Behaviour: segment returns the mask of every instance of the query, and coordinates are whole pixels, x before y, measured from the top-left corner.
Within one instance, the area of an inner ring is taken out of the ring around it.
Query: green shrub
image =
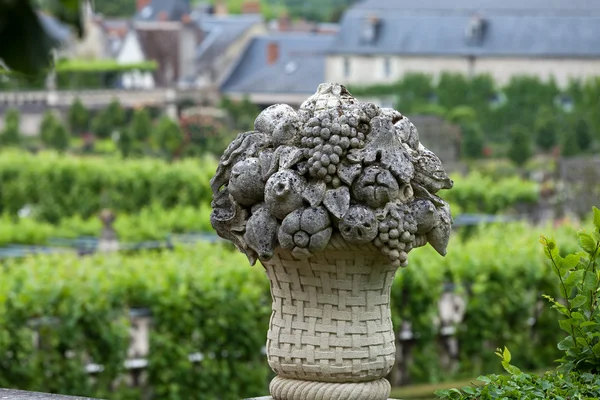
[[[163,116],[158,122],[154,128],[152,133],[153,142],[157,149],[169,158],[173,157],[182,146],[184,141],[183,133],[178,123],[167,116]]]
[[[146,142],[151,135],[152,127],[152,123],[150,115],[147,109],[143,108],[135,111],[134,113],[132,121],[130,125],[130,129],[132,133],[134,139],[139,142]]]
[[[475,171],[465,176],[457,174],[452,174],[451,178],[455,181],[454,188],[441,194],[445,199],[453,205],[457,205],[461,212],[468,213],[481,213],[494,214],[504,212],[508,212],[516,206],[520,204],[535,204],[539,198],[539,191],[536,183],[522,179],[517,176],[502,178],[496,177],[489,175],[485,175],[478,171]]]
[[[90,117],[88,109],[87,109],[79,98],[75,98],[77,99],[73,102],[68,111],[68,118],[69,126],[72,132],[78,134],[84,133],[88,130],[90,123]]]
[[[546,107],[540,112],[535,124],[536,143],[542,150],[549,151],[558,143],[558,130],[560,129],[557,118],[554,117],[554,113],[550,108]]]
[[[462,143],[461,141],[463,155],[465,158],[472,159],[480,158],[482,156],[484,144],[484,138],[482,130],[480,126],[474,123],[464,124],[462,130]]]
[[[71,136],[62,122],[57,118],[56,118],[52,112],[47,112],[44,116],[41,125],[41,139],[46,148],[54,149],[61,153],[65,151],[70,147]]]
[[[0,212],[15,215],[26,205],[31,205],[35,211],[37,218],[55,223],[68,216],[79,215],[86,219],[96,215],[103,208],[111,208],[117,212],[136,213],[146,206],[155,203],[167,209],[180,205],[196,206],[209,203],[212,195],[208,183],[216,168],[215,160],[208,158],[198,160],[188,159],[170,164],[157,159],[146,159],[124,160],[117,158],[105,158],[61,156],[52,152],[44,152],[34,155],[18,151],[5,151],[0,153]]]
[[[4,146],[16,146],[20,145],[21,141],[20,124],[20,112],[16,109],[10,109],[5,113],[4,120],[4,128],[0,134],[0,144]]]
[[[531,139],[526,129],[521,126],[513,126],[510,131],[510,146],[508,152],[508,157],[518,166],[522,166],[530,159],[533,154]]]
[[[556,371],[547,372],[542,376],[524,373],[518,368],[511,364],[512,356],[506,345],[503,351],[499,349],[495,352],[501,359],[501,365],[510,376],[492,375],[478,378],[485,386],[436,391],[438,397],[449,399],[499,399],[514,398],[523,399],[562,398],[587,399],[600,397],[600,337],[599,333],[600,319],[600,266],[600,209],[593,207],[593,229],[591,233],[581,231],[577,233],[578,243],[581,251],[572,251],[569,244],[569,251],[560,251],[556,240],[542,236],[540,241],[543,246],[545,255],[549,260],[550,268],[558,279],[558,292],[562,299],[557,301],[554,294],[545,296],[562,317],[557,323],[568,335],[557,343],[557,348],[565,353],[558,361],[560,364]],[[520,351],[528,351],[531,343],[525,343],[519,346]]]
[[[140,399],[143,391],[151,391],[155,399],[192,399],[201,394],[203,399],[236,399],[257,396],[267,391],[269,369],[260,349],[264,346],[269,315],[268,281],[260,269],[248,267],[244,257],[218,246],[202,244],[192,248],[176,248],[174,252],[151,253],[129,256],[119,254],[81,258],[74,256],[33,257],[23,261],[7,263],[0,271],[0,354],[0,387],[16,387],[20,389],[115,399]],[[129,389],[125,381],[115,379],[123,375],[129,340],[128,309],[141,307],[148,308],[153,318],[147,372],[150,387]],[[88,376],[83,366],[91,361],[105,367],[92,378]],[[187,356],[194,353],[201,353],[204,357],[200,362],[192,363]],[[33,337],[37,321],[40,347],[36,347]]]

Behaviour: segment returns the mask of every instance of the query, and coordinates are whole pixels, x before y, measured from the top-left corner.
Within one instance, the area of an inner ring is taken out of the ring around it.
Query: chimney
[[[214,6],[214,14],[217,15],[224,16],[228,15],[228,9],[226,4],[224,0],[217,0]]]
[[[185,25],[190,24],[192,20],[190,14],[186,13],[187,14],[183,14],[181,18],[181,22]]]
[[[289,15],[285,10],[280,16],[278,19],[278,30],[281,31],[286,31],[291,30],[291,21]]]
[[[276,63],[278,61],[279,57],[279,46],[277,42],[271,42],[268,44],[267,51],[267,61],[268,65],[272,65]]]
[[[256,0],[245,0],[242,5],[242,9],[241,10],[242,14],[260,14],[261,10],[260,1]]]
[[[167,21],[169,20],[169,16],[166,10],[161,10],[158,15],[157,18],[158,21]]]
[[[487,22],[485,18],[480,14],[476,12],[471,18],[466,28],[465,33],[465,37],[468,44],[475,45],[480,45],[483,43],[487,29]]]
[[[136,9],[138,12],[142,10],[145,7],[151,4],[151,0],[136,0]]]

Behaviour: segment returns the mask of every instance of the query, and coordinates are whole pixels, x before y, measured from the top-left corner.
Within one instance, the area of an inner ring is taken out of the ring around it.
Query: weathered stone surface
[[[93,399],[85,397],[64,396],[60,395],[43,393],[35,392],[31,392],[16,390],[4,389],[0,389],[0,400],[93,400]]]
[[[416,127],[397,110],[382,109],[371,103],[360,103],[342,85],[327,83],[319,86],[318,91],[297,110],[283,104],[274,105],[261,112],[255,122],[255,131],[240,134],[225,151],[211,185],[213,196],[211,223],[220,236],[232,241],[254,263],[257,258],[267,261],[278,247],[292,250],[300,259],[326,247],[331,237],[338,233],[352,244],[375,244],[393,262],[404,267],[407,263],[407,254],[413,249],[429,242],[441,254],[445,254],[452,223],[452,219],[446,202],[434,194],[440,190],[452,188],[453,183],[446,174],[439,158],[420,143]],[[321,210],[317,215],[328,214],[326,227],[316,220],[319,230],[311,233],[296,226],[295,217],[286,218],[298,210],[302,213],[307,209]]]

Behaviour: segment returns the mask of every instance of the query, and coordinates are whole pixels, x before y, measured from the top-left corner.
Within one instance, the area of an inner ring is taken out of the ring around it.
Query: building
[[[333,35],[322,35],[307,33],[279,33],[254,37],[246,48],[232,71],[220,87],[221,93],[235,99],[240,99],[246,95],[255,104],[264,107],[277,103],[286,103],[296,107],[300,105],[306,98],[314,93],[319,84],[324,81],[325,62],[329,50],[335,38]]]
[[[571,78],[583,78],[600,73],[600,1],[590,0],[459,0],[453,1],[431,0],[365,0],[348,9],[342,17],[340,30],[327,58],[325,80],[354,85],[368,85],[394,82],[409,72],[419,72],[437,75],[444,71],[455,72],[468,75],[489,74],[500,84],[504,84],[514,75],[536,75],[545,78],[554,77],[559,85],[566,85]]]

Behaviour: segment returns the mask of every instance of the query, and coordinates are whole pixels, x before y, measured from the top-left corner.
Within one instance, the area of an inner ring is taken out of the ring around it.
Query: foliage
[[[547,107],[541,110],[535,123],[535,135],[536,143],[542,150],[549,151],[558,143],[558,132],[559,127],[551,109]]]
[[[568,372],[574,370],[600,374],[600,267],[598,263],[600,256],[600,210],[594,206],[594,230],[591,234],[584,231],[578,233],[578,242],[582,251],[562,257],[556,241],[542,236],[541,242],[544,247],[544,251],[551,263],[553,271],[560,281],[560,294],[564,301],[557,301],[550,296],[545,296],[557,311],[566,318],[559,321],[559,327],[569,335],[558,344],[558,348],[566,353],[560,360],[561,364],[561,370]]]
[[[232,100],[226,96],[223,96],[220,103],[220,108],[227,112],[228,117],[231,119],[234,128],[238,130],[253,130],[254,124],[254,120],[260,111],[257,106],[252,103],[248,97],[244,97],[241,101],[236,101]]]
[[[113,127],[111,123],[110,118],[105,110],[101,110],[92,120],[91,128],[92,132],[98,137],[103,139],[111,137]]]
[[[135,11],[135,2],[128,0],[113,0],[109,2],[97,2],[95,5],[96,7],[95,11],[106,16],[113,17],[125,17],[130,18],[134,15]]]
[[[134,141],[134,135],[131,128],[124,128],[119,134],[117,142],[117,146],[123,158],[125,158],[130,156],[133,150],[135,144]]]
[[[152,204],[132,214],[117,213],[114,226],[118,239],[124,243],[138,243],[143,241],[164,240],[171,234],[213,231],[210,222],[210,214],[211,210],[208,204],[203,204],[199,206],[184,205],[166,209],[157,204]],[[88,218],[83,218],[79,215],[74,215],[61,219],[56,225],[30,217],[16,217],[5,213],[0,218],[1,229],[0,234],[0,246],[13,244],[30,245],[48,245],[52,239],[60,238],[73,239],[85,236],[99,237],[101,233],[102,223],[96,214]]]
[[[64,152],[69,148],[71,137],[69,132],[61,121],[52,114],[52,112],[47,112],[44,116],[41,126],[41,138],[44,145],[48,148],[56,150],[59,152]]]
[[[206,399],[236,399],[257,396],[267,391],[269,369],[262,353],[270,309],[268,281],[260,269],[248,267],[242,254],[233,254],[222,246],[201,244],[191,248],[177,248],[171,252],[144,253],[132,256],[118,254],[80,258],[68,255],[32,257],[21,261],[8,262],[0,270],[0,293],[11,296],[0,295],[0,352],[4,355],[0,361],[0,386],[29,390],[126,400],[143,398],[146,391],[151,391],[156,398],[169,399],[197,398],[199,392]],[[129,309],[140,307],[149,309],[152,319],[147,372],[149,382],[145,388],[129,388],[123,376],[130,334]],[[82,366],[90,362],[102,365],[103,369],[91,378]],[[188,357],[199,352],[203,356],[200,361],[191,362]],[[39,340],[32,340],[37,331]]]
[[[176,155],[177,151],[181,149],[184,141],[184,137],[181,129],[178,123],[167,116],[163,116],[157,123],[152,132],[152,137],[154,144],[158,149],[160,151],[164,153],[170,158]]]
[[[474,399],[472,400],[515,399],[529,400],[540,399],[591,399],[600,397],[600,375],[587,373],[580,374],[571,372],[565,374],[554,371],[550,371],[541,375],[524,373],[510,364],[511,356],[507,348],[502,351],[497,350],[496,354],[502,358],[502,364],[510,376],[490,375],[477,378],[483,385],[466,386],[461,389],[438,390],[434,393],[441,399],[463,400]]]
[[[517,166],[522,166],[530,159],[533,154],[533,151],[530,137],[526,129],[521,126],[513,126],[510,131],[510,146],[508,152],[508,156]]]
[[[578,155],[581,151],[577,138],[576,134],[573,132],[567,132],[563,138],[562,149],[561,154],[565,157],[572,157]]]
[[[463,125],[462,132],[462,139],[461,143],[462,147],[462,153],[465,158],[472,159],[480,158],[482,155],[484,144],[484,139],[482,130],[480,126],[473,123]]]
[[[90,73],[113,72],[121,73],[135,71],[153,71],[157,69],[157,63],[154,61],[146,61],[137,63],[121,64],[113,59],[89,60],[65,59],[56,64],[56,70],[57,74],[68,74],[88,72]]]
[[[579,149],[585,152],[589,150],[592,142],[592,138],[588,122],[583,118],[577,118],[574,125],[574,131],[576,139]]]
[[[4,120],[4,128],[0,134],[0,143],[4,146],[17,146],[21,143],[20,124],[20,112],[16,109],[10,109],[5,113]]]
[[[87,109],[79,98],[76,98],[70,107],[68,111],[68,120],[69,126],[72,132],[76,134],[80,134],[84,133],[88,130],[90,117],[88,109]]]
[[[502,366],[509,376],[488,375],[478,378],[485,386],[469,386],[459,389],[441,390],[436,392],[438,397],[448,399],[498,399],[515,398],[519,399],[570,398],[579,399],[598,398],[600,394],[600,338],[598,326],[600,322],[598,303],[600,299],[600,272],[597,265],[600,254],[600,210],[593,206],[593,232],[579,231],[577,234],[579,249],[571,250],[559,249],[556,240],[542,236],[540,241],[543,246],[545,255],[550,261],[550,266],[553,272],[558,278],[558,292],[562,299],[556,301],[554,295],[543,295],[563,317],[557,324],[568,334],[557,345],[558,349],[565,352],[556,371],[547,372],[542,376],[524,373],[518,368],[511,364],[512,356],[506,345],[503,350],[498,349],[496,353],[501,359]],[[526,346],[520,348],[526,350]]]
[[[150,136],[152,128],[152,123],[150,115],[147,109],[143,108],[135,110],[135,111],[129,128],[131,132],[134,139],[139,142],[146,142]]]
[[[169,164],[158,159],[138,159],[124,160],[106,158],[62,156],[52,152],[44,152],[34,155],[18,151],[5,151],[0,154],[0,212],[15,215],[26,205],[30,205],[39,219],[56,223],[63,218],[76,215],[86,218],[96,215],[103,208],[112,208],[115,212],[135,213],[154,202],[167,209],[180,205],[191,205],[208,204],[211,198],[211,192],[208,183],[216,168],[215,160],[209,158],[185,160]]]
[[[539,198],[539,192],[537,186],[534,182],[525,180],[514,175],[509,177],[500,178],[483,174],[476,170],[465,176],[454,174],[451,177],[455,183],[453,189],[440,194],[445,200],[458,207],[463,213],[478,213],[495,214],[509,211],[516,206],[520,204],[533,204],[537,202]]]

